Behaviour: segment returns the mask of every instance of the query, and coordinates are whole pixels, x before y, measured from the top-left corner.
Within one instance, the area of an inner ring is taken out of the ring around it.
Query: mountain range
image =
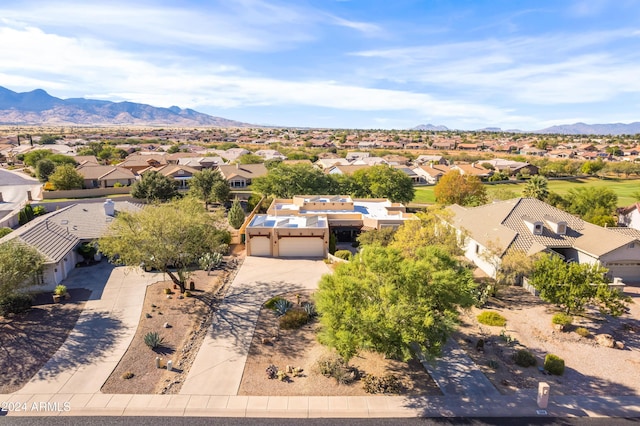
[[[0,124],[11,125],[84,125],[89,126],[112,125],[134,125],[192,127],[204,126],[217,127],[261,127],[254,125],[212,116],[189,109],[184,109],[174,106],[167,108],[154,107],[150,105],[131,102],[116,102],[79,98],[62,99],[50,95],[40,88],[29,92],[19,93],[0,86]]]
[[[481,129],[475,131],[496,132],[519,133],[550,134],[581,135],[631,135],[640,134],[640,122],[635,122],[627,124],[623,123],[599,124],[587,124],[579,122],[580,123],[558,125],[538,130],[530,131],[524,131],[516,129],[503,130],[495,127],[489,127]],[[430,124],[422,124],[410,129],[413,130],[439,131],[445,131],[454,130],[441,125],[437,126]]]

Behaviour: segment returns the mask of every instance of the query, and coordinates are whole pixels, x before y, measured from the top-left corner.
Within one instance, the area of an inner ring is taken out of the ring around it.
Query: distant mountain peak
[[[431,124],[422,124],[410,129],[412,130],[433,131],[446,131],[451,130],[444,126],[441,125],[435,126]]]
[[[80,98],[61,99],[50,95],[43,89],[36,89],[29,92],[19,93],[0,86],[0,124],[25,125],[85,125],[89,126],[110,125],[153,125],[184,127],[208,126],[215,127],[261,127],[250,124],[212,116],[189,109],[182,109],[177,106],[162,108],[128,101],[118,102]]]

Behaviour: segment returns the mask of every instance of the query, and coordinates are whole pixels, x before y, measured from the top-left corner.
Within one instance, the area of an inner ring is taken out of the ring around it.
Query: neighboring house
[[[144,154],[136,153],[130,155],[122,162],[116,165],[117,166],[128,169],[135,174],[139,174],[143,170],[147,169],[151,167],[155,168],[163,166],[167,164],[167,160],[166,156],[157,154]]]
[[[98,188],[109,188],[113,187],[117,184],[124,186],[130,186],[135,182],[136,178],[132,171],[126,168],[115,166],[106,166],[88,162],[83,165],[76,168],[78,172],[83,178],[83,188],[87,189]]]
[[[85,156],[74,156],[73,158],[79,166],[90,164],[94,164],[97,165],[101,164],[97,158],[95,156],[91,155],[87,155]]]
[[[409,164],[410,160],[409,158],[404,156],[392,154],[389,154],[382,157],[387,163],[388,164],[393,166],[400,165],[405,166]]]
[[[388,165],[388,163],[384,158],[378,157],[365,157],[353,161],[352,160],[351,165],[365,165],[369,166],[380,165]]]
[[[534,147],[524,147],[520,149],[520,155],[539,156],[544,156],[548,153],[546,152],[548,151]]]
[[[491,164],[497,171],[506,172],[510,175],[514,175],[520,173],[526,173],[530,175],[534,175],[538,174],[538,167],[526,162],[522,162],[510,160],[502,159],[494,159],[490,160],[486,160],[482,161],[483,165],[485,163]]]
[[[193,174],[198,172],[199,170],[193,168],[188,166],[184,166],[179,164],[168,164],[162,167],[154,168],[150,168],[141,172],[142,175],[147,172],[152,170],[156,171],[165,176],[176,181],[178,183],[177,188],[180,190],[184,190],[188,189],[189,185],[189,181],[193,176]]]
[[[640,201],[630,206],[618,209],[618,222],[619,226],[623,226],[635,229],[640,231]]]
[[[366,158],[370,156],[370,153],[366,152],[348,152],[345,157],[347,161],[351,163],[351,162],[359,160]]]
[[[255,215],[245,230],[245,238],[248,256],[284,257],[325,257],[328,251],[329,236],[332,232],[339,241],[353,241],[362,230],[381,229],[386,227],[397,228],[408,220],[417,220],[415,215],[406,213],[406,208],[401,204],[382,199],[353,199],[348,196],[323,196],[297,196],[292,199],[275,199],[269,207],[266,215]]]
[[[326,170],[336,165],[348,165],[351,163],[345,158],[320,158],[313,164],[322,170]]]
[[[493,175],[493,171],[485,168],[476,162],[470,164],[456,164],[451,166],[451,170],[457,170],[463,175],[468,175],[475,176],[481,179],[486,179]]]
[[[277,159],[283,160],[287,159],[287,157],[279,152],[280,151],[269,149],[263,149],[255,152],[254,154],[259,156],[263,158],[264,160]]]
[[[519,250],[530,256],[543,252],[558,254],[568,261],[592,264],[599,264],[609,269],[609,278],[620,278],[627,282],[640,280],[640,241],[638,237],[591,224],[534,198],[518,198],[471,208],[467,208],[456,205],[448,207],[452,216],[446,220],[461,233],[466,235],[464,249],[466,257],[472,261],[489,276],[495,277],[495,268],[503,256],[512,250]]]
[[[217,151],[218,155],[223,158],[228,162],[232,162],[237,160],[240,157],[244,155],[252,153],[248,150],[243,148],[231,148],[225,151]]]
[[[438,142],[433,142],[431,146],[432,149],[443,150],[454,150],[456,146],[456,142],[454,141],[436,141]]]
[[[331,167],[325,171],[328,174],[341,174],[350,175],[359,170],[364,169],[371,167],[371,166],[363,164],[359,165],[353,165],[336,165]]]
[[[404,173],[410,178],[413,184],[419,184],[424,182],[422,176],[418,175],[412,168],[404,165],[398,165],[396,166],[390,166],[392,167],[403,172]]]
[[[218,169],[224,178],[228,181],[231,188],[234,189],[242,189],[251,185],[252,180],[258,177],[264,176],[267,174],[267,170],[264,164],[247,164],[243,165],[237,164],[231,165],[222,165],[218,167]]]
[[[439,155],[419,155],[414,162],[415,164],[419,165],[432,164],[430,163],[437,164],[446,165],[447,163],[446,159],[443,156]]]
[[[80,244],[93,241],[102,235],[119,211],[127,211],[131,212],[140,210],[142,206],[127,202],[115,202],[108,200],[104,202],[74,204],[36,218],[0,239],[0,244],[15,239],[34,248],[44,256],[45,264],[40,280],[44,287],[38,287],[37,290],[51,290],[68,276],[71,271],[75,268],[77,263],[84,259],[75,251]]]
[[[194,157],[180,158],[177,160],[177,164],[183,166],[187,166],[199,171],[206,169],[214,169],[220,165],[225,163],[224,159],[220,157],[199,157]]]
[[[429,184],[436,184],[440,179],[445,174],[450,171],[450,167],[447,165],[438,164],[430,163],[432,164],[418,166],[413,168],[414,173],[420,178],[422,182]]]

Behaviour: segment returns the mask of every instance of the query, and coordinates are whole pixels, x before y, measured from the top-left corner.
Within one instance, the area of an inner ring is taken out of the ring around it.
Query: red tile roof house
[[[516,198],[508,200],[471,208],[467,208],[456,205],[448,207],[451,217],[446,219],[449,223],[466,236],[463,249],[466,257],[489,276],[495,277],[495,266],[510,250],[520,250],[530,256],[542,252],[560,255],[566,260],[580,263],[599,264],[609,269],[608,276],[611,279],[619,278],[625,282],[640,282],[640,232],[630,233],[624,228],[604,228],[584,221],[572,215],[533,198]],[[487,261],[487,257],[492,257],[494,261]]]

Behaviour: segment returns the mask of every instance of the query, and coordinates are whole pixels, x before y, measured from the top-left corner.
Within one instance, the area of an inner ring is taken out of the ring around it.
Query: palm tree
[[[545,200],[547,197],[549,192],[548,189],[548,180],[544,177],[539,175],[535,175],[527,182],[523,190],[523,197],[534,198],[541,200]]]

